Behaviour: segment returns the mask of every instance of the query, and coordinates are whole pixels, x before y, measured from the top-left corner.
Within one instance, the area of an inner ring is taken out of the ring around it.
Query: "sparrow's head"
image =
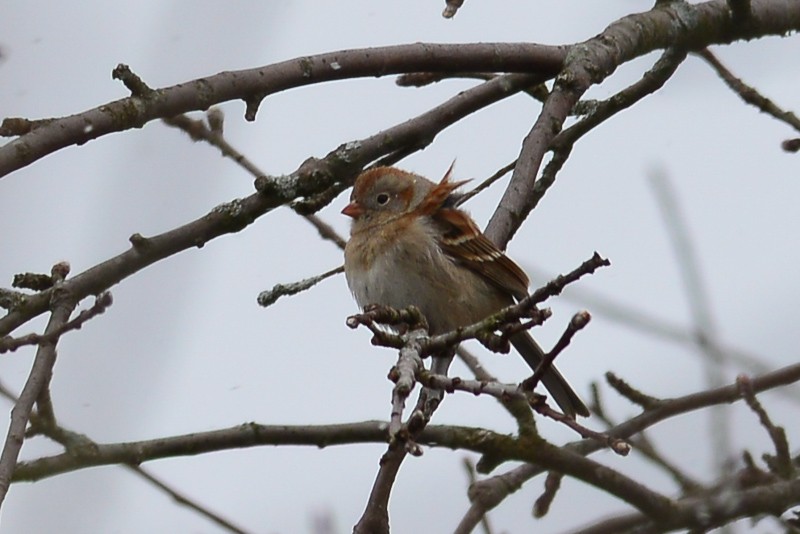
[[[356,219],[376,217],[385,214],[393,216],[411,212],[436,185],[421,176],[405,171],[391,167],[377,167],[362,173],[356,180],[351,195],[349,204],[343,209],[342,213]]]
[[[382,217],[389,218],[417,211],[422,215],[428,215],[442,207],[455,189],[466,182],[449,182],[452,166],[440,183],[436,184],[419,175],[391,167],[377,167],[362,173],[356,180],[351,195],[350,202],[341,212],[355,219]]]

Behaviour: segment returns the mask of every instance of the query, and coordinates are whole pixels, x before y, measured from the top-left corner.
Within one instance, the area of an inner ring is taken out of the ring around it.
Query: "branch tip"
[[[533,516],[538,519],[544,517],[547,513],[560,487],[563,474],[551,471],[547,473],[544,485],[544,491],[541,496],[538,497],[534,504],[533,511]]]
[[[449,19],[453,18],[456,14],[459,8],[463,6],[464,0],[446,0],[446,5],[444,9],[442,14],[443,18]]]
[[[131,92],[132,96],[142,98],[146,98],[151,96],[156,92],[146,84],[139,76],[132,72],[128,65],[120,63],[112,71],[112,79],[116,79],[122,81],[126,88]]]
[[[646,410],[656,409],[662,405],[663,401],[655,397],[647,395],[631,386],[630,384],[612,372],[607,372],[605,376],[608,384],[613,388],[621,395]]]
[[[129,237],[129,241],[134,249],[141,251],[147,248],[150,242],[149,238],[146,238],[139,233],[134,233]]]
[[[762,405],[756,397],[751,379],[743,374],[736,377],[736,386],[742,397],[750,408],[757,416],[761,424],[765,429],[773,443],[776,452],[775,456],[764,455],[763,459],[772,472],[784,479],[792,479],[795,474],[795,468],[792,460],[787,437],[784,428],[775,425]]]
[[[790,139],[784,140],[781,144],[782,149],[787,152],[795,153],[800,151],[800,138],[796,138],[794,139]]]
[[[267,95],[262,93],[256,95],[252,95],[244,99],[246,107],[245,114],[245,119],[249,122],[254,122],[255,120],[261,103]]]

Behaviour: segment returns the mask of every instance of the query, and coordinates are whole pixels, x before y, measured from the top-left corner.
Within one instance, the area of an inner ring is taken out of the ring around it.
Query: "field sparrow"
[[[423,177],[391,167],[377,167],[362,173],[355,181],[350,202],[341,212],[353,218],[351,237],[345,248],[345,272],[348,285],[359,305],[378,304],[399,308],[416,305],[428,320],[430,334],[441,334],[479,321],[528,294],[528,278],[521,268],[484,236],[466,212],[456,208],[452,192],[465,182],[450,182],[450,170],[438,185]],[[572,417],[590,415],[586,407],[555,367],[551,367],[541,380],[564,413]],[[511,336],[510,341],[533,370],[541,360],[544,353],[526,330]]]

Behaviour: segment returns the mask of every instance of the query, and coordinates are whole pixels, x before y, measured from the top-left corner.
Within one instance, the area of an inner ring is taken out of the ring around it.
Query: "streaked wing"
[[[441,182],[431,189],[409,216],[430,216],[442,228],[441,248],[458,263],[481,275],[491,283],[508,292],[518,299],[522,298],[528,294],[529,279],[522,269],[493,244],[480,230],[466,213],[456,208],[451,207],[449,201],[454,190],[466,182],[451,182],[452,165]]]
[[[442,249],[459,263],[483,276],[489,281],[520,299],[527,295],[529,282],[528,277],[520,267],[500,250],[487,238],[480,231],[472,220],[463,211],[453,208],[441,208],[434,215],[434,219],[443,226],[444,231],[441,243]]]

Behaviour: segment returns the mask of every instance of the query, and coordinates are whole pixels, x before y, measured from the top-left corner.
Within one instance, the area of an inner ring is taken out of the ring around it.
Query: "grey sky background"
[[[264,310],[255,303],[258,292],[339,266],[342,253],[291,211],[281,208],[243,231],[162,261],[111,289],[116,303],[107,313],[61,341],[52,394],[61,423],[100,442],[130,441],[226,427],[250,421],[268,424],[335,423],[388,418],[391,385],[384,377],[396,358],[390,350],[371,347],[367,331],[349,331],[343,320],[356,309],[342,276]],[[509,254],[531,272],[566,273],[598,249],[613,265],[578,285],[676,324],[692,326],[686,297],[648,175],[660,171],[671,178],[696,245],[720,337],[725,343],[757,354],[775,368],[797,361],[798,332],[792,312],[800,294],[797,284],[800,158],[780,151],[780,141],[798,134],[740,101],[699,58],[689,58],[663,90],[613,119],[579,142],[556,183],[509,246]],[[624,14],[649,8],[651,2],[469,1],[453,21],[440,18],[443,2],[304,2],[137,2],[122,9],[115,3],[8,2],[0,19],[0,115],[33,118],[71,115],[129,94],[109,73],[123,62],[153,87],[168,86],[226,70],[254,67],[298,56],[347,48],[416,42],[527,41],[558,45],[587,39]],[[213,149],[157,122],[61,151],[0,180],[0,284],[9,286],[14,272],[45,272],[58,260],[70,261],[74,275],[127,249],[130,234],[155,235],[203,215],[218,204],[252,193],[252,178]],[[340,532],[347,532],[363,510],[384,445],[325,448],[264,447],[149,463],[145,468],[254,533],[309,532],[314,514],[332,512]],[[343,142],[364,137],[434,106],[475,82],[450,80],[424,89],[397,88],[391,76],[296,89],[265,100],[255,123],[244,122],[242,102],[224,104],[227,139],[270,174],[291,172],[308,156],[321,156]],[[3,532],[219,532],[216,528],[121,468],[107,466],[13,487],[1,513]],[[598,315],[561,358],[558,365],[582,395],[610,369],[655,396],[678,396],[704,388],[700,357],[693,349],[654,339]],[[431,146],[398,165],[438,179],[455,157],[457,178],[483,179],[513,159],[540,106],[518,95],[470,117],[442,133]],[[406,460],[393,493],[391,515],[394,532],[445,532],[453,529],[468,506],[460,453],[428,449],[422,458]],[[498,532],[561,531],[626,507],[575,480],[566,480],[549,516],[537,522],[529,514],[543,482],[527,484],[491,515]],[[800,63],[796,37],[741,43],[715,50],[733,71],[785,108],[799,109]],[[651,434],[669,456],[708,481],[714,453],[708,445],[706,413],[663,422]],[[492,400],[457,394],[446,399],[434,422],[484,426],[512,433],[514,422]],[[772,447],[752,414],[738,406],[731,409],[735,451],[769,452]],[[663,491],[675,491],[669,479],[634,455],[622,460],[604,452],[596,457]],[[0,357],[0,381],[19,391],[27,375],[34,350],[24,349]],[[604,99],[638,78],[656,58],[655,54],[628,64],[587,96]],[[562,297],[550,303],[555,315],[535,336],[550,347],[574,312],[587,305]],[[797,444],[796,405],[773,393],[762,399]],[[520,358],[484,353],[484,363],[503,380],[517,380],[526,370]],[[466,205],[481,225],[487,221],[506,181]],[[320,215],[345,234],[345,194]],[[621,421],[637,411],[605,388],[610,412]],[[559,444],[576,438],[560,426],[542,420],[540,431]],[[24,459],[59,449],[36,439],[23,448]],[[724,373],[729,382],[742,370],[730,365]],[[10,404],[5,404],[1,426],[6,429]],[[42,318],[17,333],[44,326]]]

